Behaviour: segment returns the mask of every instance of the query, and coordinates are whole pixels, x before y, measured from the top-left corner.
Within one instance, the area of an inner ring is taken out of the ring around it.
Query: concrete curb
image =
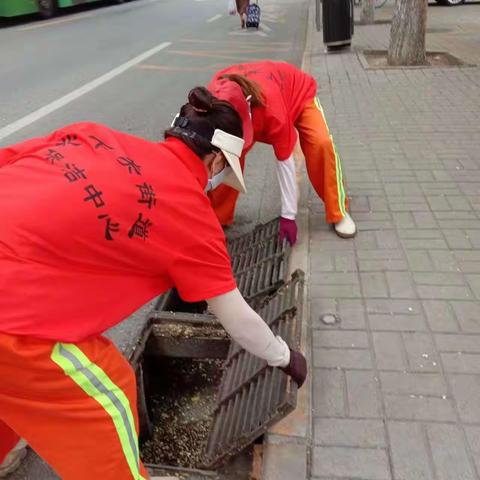
[[[312,379],[310,374],[304,386],[299,392],[297,408],[289,416],[269,430],[264,439],[264,452],[262,476],[263,480],[290,480],[294,478],[299,480],[308,479],[310,469],[311,419]],[[297,166],[297,180],[299,188],[299,209],[297,217],[299,240],[292,252],[290,263],[290,273],[299,268],[305,272],[305,286],[303,308],[302,343],[302,349],[307,359],[309,366],[313,365],[312,351],[309,342],[310,320],[310,311],[308,286],[309,282],[309,254],[310,248],[309,225],[308,192],[308,182],[306,177],[303,158],[298,147],[295,155]],[[315,27],[315,2],[311,0],[308,13],[305,49],[301,68],[305,71],[310,72],[313,35]]]

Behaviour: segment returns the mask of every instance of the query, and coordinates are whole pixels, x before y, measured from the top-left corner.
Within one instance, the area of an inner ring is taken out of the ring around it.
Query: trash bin
[[[339,49],[350,46],[354,30],[354,15],[353,0],[323,0],[322,5],[323,29],[323,37],[324,43],[329,50]]]

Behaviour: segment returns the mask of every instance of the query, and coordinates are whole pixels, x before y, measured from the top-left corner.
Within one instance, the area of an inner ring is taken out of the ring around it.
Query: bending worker
[[[324,114],[316,95],[316,80],[294,66],[284,62],[261,61],[253,63],[234,65],[217,73],[208,87],[214,95],[229,102],[236,108],[243,120],[245,147],[240,161],[243,169],[246,155],[256,141],[272,145],[277,159],[276,165],[281,194],[281,237],[286,237],[292,245],[296,242],[297,234],[296,218],[298,201],[295,162],[293,154],[297,139],[297,131],[306,163],[307,172],[312,185],[325,205],[327,223],[333,224],[335,231],[340,237],[349,238],[356,234],[356,226],[348,212],[348,200],[345,190],[341,164],[325,119]],[[233,223],[235,207],[239,192],[223,185],[210,194],[213,207],[222,225],[229,225]]]
[[[240,190],[246,189],[238,161],[243,147],[241,118],[229,104],[214,97],[203,87],[191,90],[188,102],[165,135],[166,142],[155,143],[92,123],[82,123],[65,127],[46,137],[31,140],[0,150],[0,439],[1,463],[21,437],[65,480],[137,480],[149,478],[139,459],[135,377],[131,367],[111,342],[101,335],[147,302],[175,285],[184,300],[191,302],[207,299],[209,307],[232,337],[247,350],[286,372],[301,386],[306,376],[306,359],[286,345],[246,303],[236,287],[223,233],[205,192],[209,180],[221,175],[228,184]]]

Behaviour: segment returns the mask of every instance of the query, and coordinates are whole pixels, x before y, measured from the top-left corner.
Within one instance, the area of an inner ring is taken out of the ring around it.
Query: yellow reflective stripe
[[[108,392],[110,392],[117,397],[123,406],[126,414],[128,422],[126,426],[130,426],[132,431],[134,434],[134,449],[137,453],[139,459],[137,441],[138,433],[136,430],[134,419],[129,400],[121,388],[117,386],[99,366],[90,361],[86,355],[74,344],[70,344],[68,348],[71,352],[76,354],[77,357],[81,362],[83,366],[88,366],[93,373],[101,382],[106,388]]]
[[[52,351],[51,359],[62,368],[65,374],[71,378],[85,393],[99,403],[110,416],[114,424],[126,459],[134,480],[146,480],[140,475],[139,468],[140,463],[139,458],[137,434],[129,401],[123,391],[115,385],[103,370],[92,362],[88,358],[76,345],[71,344],[57,343]]]
[[[324,119],[325,120],[325,117],[323,109],[319,100],[318,96],[317,95],[314,99],[314,102],[318,110],[321,112]],[[326,120],[325,123],[328,130],[328,126],[326,122]]]
[[[332,136],[330,133],[323,109],[318,98],[319,97],[315,97],[314,102],[317,108],[321,113],[328,132],[330,141],[333,147],[335,158],[336,175],[337,185],[337,193],[339,205],[339,209],[343,216],[347,215],[346,214],[346,194],[344,188],[343,175],[340,158],[337,152],[335,144]]]
[[[341,212],[343,217],[346,215],[346,210],[345,206],[346,202],[346,196],[343,184],[343,174],[340,161],[332,136],[329,137],[332,143],[335,155],[336,173],[337,185],[337,189],[339,200],[339,208]]]

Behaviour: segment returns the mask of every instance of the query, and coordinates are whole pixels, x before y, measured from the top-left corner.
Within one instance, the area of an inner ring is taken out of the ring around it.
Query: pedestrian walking
[[[0,391],[0,462],[5,469],[12,467],[12,454],[21,436],[65,480],[103,479],[108,480],[145,479],[149,477],[139,458],[135,374],[126,359],[102,333],[163,292],[175,286],[184,300],[192,302],[206,299],[211,310],[236,342],[274,367],[280,367],[301,386],[307,375],[305,357],[289,348],[246,303],[235,285],[223,232],[204,189],[215,187],[218,177],[236,189],[246,190],[238,159],[243,147],[241,118],[229,104],[212,96],[205,87],[197,87],[190,92],[188,99],[160,144],[92,123],[78,123],[60,129],[47,136],[0,149]]]
[[[323,110],[316,95],[317,86],[314,78],[292,65],[285,62],[262,61],[252,63],[233,65],[215,74],[209,88],[216,96],[230,102],[242,116],[245,144],[240,160],[243,171],[246,156],[256,141],[272,145],[277,160],[276,169],[281,192],[281,238],[286,237],[292,246],[296,241],[297,235],[296,217],[297,213],[297,198],[296,167],[293,153],[298,137],[305,159],[308,176],[313,187],[325,205],[327,223],[333,224],[335,231],[340,237],[349,238],[356,234],[356,226],[348,211],[348,201],[341,162],[328,127]],[[235,207],[239,192],[223,185],[209,194],[216,213],[222,225],[233,224]]]
[[[247,12],[249,4],[249,0],[235,0],[237,8],[237,11],[240,17],[241,28],[243,29],[246,28],[247,14]]]

